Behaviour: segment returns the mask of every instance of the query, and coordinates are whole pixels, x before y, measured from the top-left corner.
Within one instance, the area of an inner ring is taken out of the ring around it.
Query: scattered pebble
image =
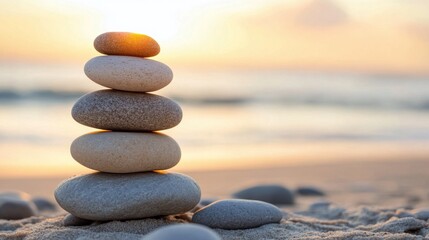
[[[412,217],[415,218],[415,215],[403,209],[399,209],[395,211],[395,216],[398,218]]]
[[[316,218],[321,219],[329,220],[333,220],[343,218],[346,211],[347,210],[334,204],[330,202],[324,201],[319,201],[310,205],[307,211],[302,211],[294,212],[297,214]]]
[[[212,228],[229,229],[229,230],[254,228],[271,223],[279,223],[283,216],[281,210],[275,206],[265,202],[251,200],[231,199],[229,200],[223,200],[217,201],[201,209],[194,214],[192,220],[195,223],[202,224]]]
[[[309,187],[299,187],[296,189],[296,193],[299,195],[304,196],[325,196],[325,193],[321,190],[317,188],[307,186]]]
[[[233,194],[233,197],[241,199],[258,200],[277,205],[289,205],[294,204],[294,194],[288,189],[280,185],[260,185],[244,189]]]
[[[394,219],[393,219],[378,225],[372,230],[375,232],[382,232],[399,233],[418,230],[422,228],[427,227],[427,223],[421,220],[411,217],[404,217],[406,218]]]
[[[37,215],[38,214],[37,207],[31,202],[27,200],[20,199],[12,197],[4,197],[4,196],[0,198],[0,219],[14,220],[18,219],[22,219]]]
[[[71,214],[67,214],[64,218],[63,221],[63,225],[66,226],[83,226],[92,224],[94,221],[81,218],[75,216]]]
[[[49,200],[44,198],[38,197],[34,197],[36,198],[32,198],[31,200],[36,206],[39,211],[56,211],[57,209],[57,205],[53,203]]]
[[[416,218],[422,220],[427,221],[429,218],[429,209],[418,209],[413,211]]]
[[[201,225],[195,224],[175,224],[173,225],[167,226],[159,228],[143,237],[142,240],[220,240],[222,239],[216,232],[209,228]]]
[[[309,211],[313,211],[311,212],[318,211],[328,209],[332,203],[327,201],[319,201],[312,203],[309,207]]]

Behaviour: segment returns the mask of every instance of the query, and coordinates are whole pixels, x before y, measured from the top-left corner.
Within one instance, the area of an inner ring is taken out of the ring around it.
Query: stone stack
[[[71,153],[74,159],[82,165],[99,172],[71,178],[63,182],[55,191],[55,197],[60,206],[78,218],[102,221],[136,219],[185,213],[194,208],[200,200],[200,189],[193,179],[183,174],[162,171],[173,167],[179,162],[181,155],[180,147],[171,137],[154,131],[169,129],[179,124],[182,117],[182,111],[178,104],[167,98],[153,94],[146,93],[158,90],[168,85],[174,77],[171,69],[165,64],[146,58],[156,56],[160,50],[158,43],[147,35],[118,32],[109,32],[98,36],[94,43],[95,49],[106,56],[98,56],[87,62],[84,70],[86,75],[95,82],[110,89],[96,91],[79,98],[72,110],[72,117],[81,124],[104,130],[83,135],[75,140],[71,146]]]

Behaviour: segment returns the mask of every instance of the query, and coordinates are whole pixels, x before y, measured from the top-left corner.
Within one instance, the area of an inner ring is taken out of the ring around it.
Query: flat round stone
[[[38,214],[37,207],[32,202],[22,199],[14,197],[0,197],[0,219],[14,220],[19,219],[27,218]]]
[[[413,212],[417,219],[423,220],[425,221],[429,220],[429,209],[415,209]]]
[[[123,56],[98,56],[90,60],[85,64],[84,71],[88,78],[89,78],[96,83],[109,88],[126,91],[139,92],[149,92],[158,90],[168,85],[173,80],[173,72],[168,66],[160,62],[154,60],[135,57]]]
[[[202,225],[194,224],[174,224],[168,226],[162,227],[144,236],[141,240],[173,240],[171,239],[178,240],[220,240],[222,239],[216,232],[209,228]]]
[[[39,211],[55,211],[57,210],[57,206],[49,200],[45,198],[39,197],[34,197],[36,198],[32,198],[31,200],[35,205]]]
[[[174,139],[166,135],[158,133],[130,132],[119,132],[102,131],[94,133],[86,134],[76,139],[71,145],[71,155],[75,160],[84,166],[101,172],[120,173],[129,173],[156,170],[163,170],[171,168],[179,162],[181,155],[181,151],[179,146]]]
[[[183,174],[162,172],[148,172],[140,173],[120,174],[104,173],[98,172],[72,178],[65,181],[55,190],[55,197],[60,206],[73,215],[80,218],[99,221],[139,219],[144,218],[184,213],[194,208],[199,202],[201,193],[200,189],[193,179]]]
[[[303,187],[298,187],[295,191],[297,195],[306,196],[325,196],[325,192],[316,187],[308,186],[301,186]]]
[[[152,38],[147,35],[127,32],[107,32],[98,36],[94,41],[94,46],[97,51],[103,54],[112,55],[122,55],[142,57],[149,57],[156,56],[160,51],[160,47],[158,43]]]
[[[254,228],[271,223],[279,223],[283,216],[279,208],[266,202],[250,200],[230,199],[232,200],[221,200],[213,203],[199,210],[193,215],[192,222],[199,224],[205,225],[212,228],[228,229],[229,230]]]
[[[92,224],[95,221],[80,218],[72,215],[73,214],[67,214],[63,219],[63,225],[66,226],[83,226]]]
[[[72,117],[78,122],[84,125],[91,127],[108,130],[127,131],[154,131],[168,129],[173,127],[179,124],[182,118],[182,111],[178,104],[168,98],[148,93],[136,93],[112,90],[100,90],[85,95],[76,102],[72,109]]]
[[[280,185],[258,185],[243,189],[233,194],[233,197],[241,199],[256,200],[262,201],[273,204],[278,205],[290,205],[295,203],[293,192],[286,188]]]

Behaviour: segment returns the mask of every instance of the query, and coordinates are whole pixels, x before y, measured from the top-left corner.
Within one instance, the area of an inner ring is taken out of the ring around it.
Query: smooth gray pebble
[[[315,187],[307,186],[303,187],[298,187],[295,191],[297,195],[304,196],[324,196],[326,195],[325,192]]]
[[[222,239],[216,232],[209,228],[205,226],[197,224],[191,224],[176,224],[159,228],[143,237],[142,240],[220,240]]]
[[[71,214],[67,214],[64,218],[63,221],[63,225],[66,226],[83,226],[92,224],[94,221],[81,218],[75,216]]]
[[[0,198],[0,219],[14,220],[27,218],[38,214],[37,207],[31,202],[26,200],[10,197],[2,197],[4,198]]]
[[[265,202],[252,200],[232,199],[224,200],[217,201],[199,210],[193,215],[192,222],[205,225],[212,228],[217,228],[230,230],[239,229],[245,229],[258,227],[270,223],[279,223],[283,217],[283,215],[280,209],[273,205]]]
[[[39,211],[56,211],[57,209],[57,205],[56,205],[50,201],[44,198],[40,197],[34,197],[36,198],[32,198],[31,200],[36,206]]]
[[[295,203],[294,194],[288,189],[280,185],[259,185],[257,186],[250,187],[239,191],[233,194],[233,197],[241,199],[255,200],[262,201],[273,204],[278,205],[291,205]]]
[[[414,211],[415,217],[418,219],[426,221],[429,219],[429,209],[422,209],[420,210]]]

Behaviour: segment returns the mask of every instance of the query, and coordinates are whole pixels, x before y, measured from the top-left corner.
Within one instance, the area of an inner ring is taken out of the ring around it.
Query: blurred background
[[[203,0],[166,1],[46,0],[0,1],[0,178],[69,176],[89,171],[73,160],[69,153],[70,143],[79,136],[95,130],[75,123],[70,114],[71,106],[83,94],[102,88],[87,78],[83,72],[83,66],[90,58],[100,55],[93,48],[92,43],[96,36],[107,31],[131,31],[150,35],[161,44],[161,54],[153,58],[170,66],[176,76],[168,87],[156,93],[172,98],[180,103],[184,112],[183,122],[177,127],[163,132],[177,139],[183,150],[182,162],[174,169],[184,171],[259,168],[325,163],[429,159],[429,1],[422,0]]]

